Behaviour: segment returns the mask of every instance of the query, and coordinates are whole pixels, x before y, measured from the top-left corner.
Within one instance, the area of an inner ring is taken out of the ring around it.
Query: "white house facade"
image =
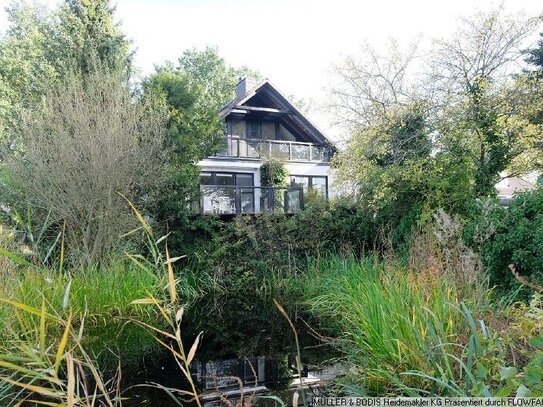
[[[328,139],[312,124],[267,80],[256,83],[243,78],[237,85],[235,99],[222,108],[218,115],[225,121],[226,131],[223,150],[215,156],[201,160],[198,164],[201,170],[200,181],[201,197],[199,207],[201,214],[239,215],[268,212],[277,213],[291,213],[304,209],[304,197],[310,189],[326,198],[333,196],[334,173],[330,166],[330,159],[336,150],[332,142]],[[289,174],[287,185],[278,187],[262,185],[260,168],[268,157],[273,157],[283,162]]]

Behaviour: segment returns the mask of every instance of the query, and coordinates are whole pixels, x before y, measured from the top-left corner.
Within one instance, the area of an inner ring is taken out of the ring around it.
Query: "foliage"
[[[486,206],[481,203],[475,209],[473,220],[466,226],[466,234],[468,241],[480,250],[492,284],[499,286],[503,291],[513,289],[519,285],[508,268],[511,263],[518,273],[532,281],[539,284],[543,282],[543,252],[542,248],[543,236],[543,189],[538,189],[518,195],[508,207],[504,208],[497,204],[493,206]]]
[[[526,56],[525,60],[531,65],[535,68],[535,75],[541,75],[543,71],[543,33],[540,33],[540,39],[538,42],[537,47],[525,51]]]
[[[275,157],[267,157],[264,161],[260,167],[260,174],[261,182],[262,186],[286,186],[288,179],[288,171],[285,165],[284,161],[279,158]]]
[[[23,320],[31,322],[30,328],[20,340],[15,338],[4,348],[0,349],[0,399],[3,405],[14,405],[24,403],[32,403],[38,405],[48,403],[58,405],[75,406],[102,405],[111,407],[119,405],[118,397],[120,389],[116,380],[106,381],[88,354],[81,345],[80,337],[85,320],[73,322],[71,312],[65,317],[52,313],[44,298],[41,306],[37,308],[5,299],[1,299],[3,306],[10,306]],[[48,334],[52,331],[53,335]]]
[[[135,101],[117,74],[97,72],[89,75],[84,80],[74,76],[66,79],[66,84],[48,92],[41,110],[24,116],[21,132],[24,148],[7,163],[6,169],[12,189],[20,193],[10,207],[17,210],[21,202],[27,202],[34,217],[43,220],[48,217],[52,225],[65,229],[68,254],[71,260],[90,266],[106,259],[113,249],[119,245],[119,236],[129,231],[133,225],[133,218],[126,205],[117,193],[122,192],[138,204],[151,206],[156,196],[161,196],[161,172],[167,151],[164,146],[164,129],[165,119],[163,110],[150,100],[142,99]]]
[[[511,176],[529,173],[541,167],[541,126],[537,121],[541,110],[539,100],[541,86],[536,80],[510,76],[511,69],[522,55],[520,44],[537,26],[538,20],[504,15],[499,9],[463,19],[454,38],[436,41],[434,48],[422,55],[416,43],[403,53],[394,41],[384,56],[367,45],[361,57],[349,56],[336,69],[337,83],[332,87],[330,108],[349,132],[345,150],[338,155],[336,162],[340,181],[382,222],[391,225],[393,229],[405,228],[403,242],[414,227],[430,220],[433,212],[440,207],[449,213],[467,215],[473,197],[494,196],[496,184],[506,171]]]
[[[168,120],[167,143],[171,150],[166,169],[168,184],[165,188],[169,191],[157,206],[154,212],[158,221],[184,223],[190,209],[189,203],[198,195],[198,179],[199,169],[195,164],[200,160],[217,152],[223,142],[224,124],[217,114],[221,106],[233,99],[235,86],[240,75],[251,74],[247,68],[238,69],[228,66],[215,48],[209,47],[202,51],[190,50],[184,52],[177,65],[169,63],[157,68],[143,83],[143,93],[151,98],[157,99],[164,103],[169,113]]]
[[[207,271],[213,273],[218,289],[229,292],[248,291],[255,291],[260,288],[264,278],[273,271],[289,273],[305,269],[308,259],[329,252],[352,251],[359,254],[365,250],[376,247],[381,247],[376,224],[364,210],[350,200],[341,200],[330,204],[317,200],[307,203],[305,210],[292,215],[270,214],[261,214],[249,217],[237,217],[227,223],[211,216],[199,217],[188,230],[172,230],[170,241],[173,250],[185,250],[189,267],[202,272]]]
[[[15,2],[7,9],[9,26],[5,34],[0,40],[0,146],[0,160],[9,155],[14,142],[18,141],[18,131],[21,114],[26,109],[39,109],[42,97],[53,87],[75,72],[79,74],[87,74],[99,67],[123,72],[123,78],[127,80],[131,69],[131,54],[129,50],[130,43],[126,40],[113,20],[114,11],[107,0],[67,0],[55,10],[50,10],[37,3]]]
[[[409,270],[397,263],[381,263],[376,259],[368,259],[361,261],[351,258],[332,257],[315,263],[299,283],[305,299],[310,305],[313,313],[321,318],[331,332],[345,332],[345,336],[337,338],[337,343],[360,376],[362,386],[369,394],[382,395],[402,394],[400,388],[418,387],[427,390],[432,390],[432,383],[424,378],[411,375],[404,377],[403,372],[422,371],[429,375],[438,374],[445,380],[455,380],[463,376],[454,355],[459,357],[457,343],[467,331],[461,310],[467,309],[462,301],[472,302],[474,298],[441,270]]]

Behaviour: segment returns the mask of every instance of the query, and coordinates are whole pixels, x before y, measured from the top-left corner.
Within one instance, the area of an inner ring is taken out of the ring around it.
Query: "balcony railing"
[[[304,209],[303,187],[264,187],[244,186],[222,185],[201,185],[200,212],[203,214],[221,214],[225,215],[265,213],[284,213],[288,214],[297,212]]]
[[[316,145],[311,143],[276,140],[270,140],[252,139],[227,136],[226,141],[227,144],[225,149],[216,155],[222,157],[252,158],[257,159],[267,156],[278,156],[283,157],[289,161],[329,162],[331,157],[331,152],[327,147]]]

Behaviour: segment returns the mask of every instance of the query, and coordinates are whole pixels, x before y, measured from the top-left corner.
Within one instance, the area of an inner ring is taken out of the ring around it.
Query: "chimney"
[[[247,92],[256,87],[257,83],[255,80],[244,77],[242,79],[241,77],[236,87],[236,99],[240,99],[245,96]]]

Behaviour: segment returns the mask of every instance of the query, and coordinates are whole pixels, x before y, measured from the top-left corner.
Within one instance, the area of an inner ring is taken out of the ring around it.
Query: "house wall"
[[[244,173],[250,173],[254,175],[254,182],[255,186],[261,186],[260,173],[261,160],[237,160],[227,159],[223,160],[214,158],[201,160],[198,165],[202,171],[218,171]],[[329,164],[323,163],[287,162],[286,167],[290,175],[328,176],[328,194],[331,198],[336,195],[334,188],[335,171],[331,169]]]

